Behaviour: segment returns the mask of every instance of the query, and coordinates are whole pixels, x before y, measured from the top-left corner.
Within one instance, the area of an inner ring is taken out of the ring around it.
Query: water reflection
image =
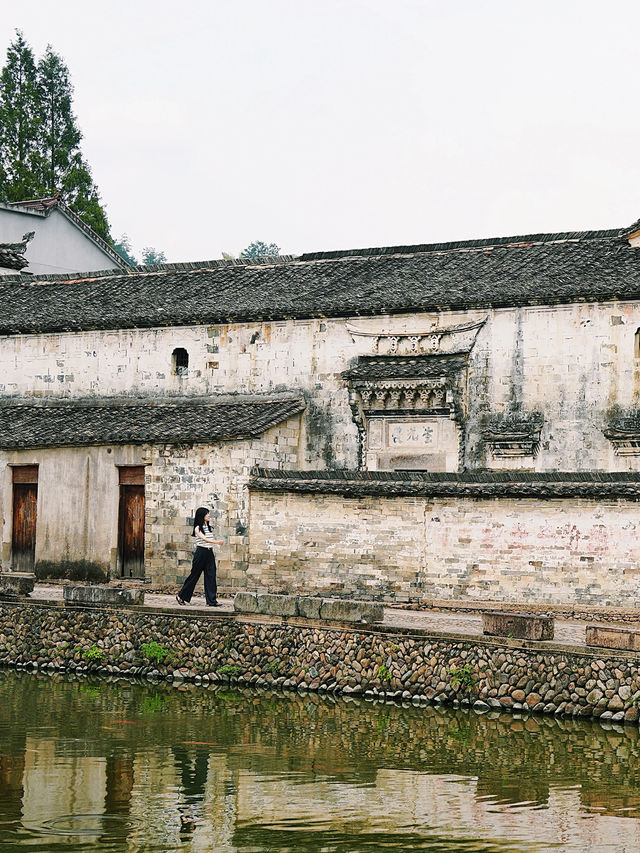
[[[595,722],[507,716],[326,698],[167,685],[87,680],[0,671],[0,850],[5,851],[265,851],[349,851],[400,850],[489,852],[568,850],[623,853],[640,850],[640,745],[637,727],[603,726]]]

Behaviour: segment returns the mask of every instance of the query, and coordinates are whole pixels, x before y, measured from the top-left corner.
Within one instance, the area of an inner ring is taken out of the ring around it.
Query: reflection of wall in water
[[[582,850],[599,853],[607,843],[616,845],[616,849],[640,850],[640,822],[636,820],[610,822],[604,815],[586,814],[582,809],[581,789],[575,786],[550,790],[543,822],[531,803],[502,802],[494,795],[481,799],[476,777],[430,775],[426,772],[379,769],[373,785],[348,784],[316,778],[313,785],[304,785],[284,775],[280,778],[265,777],[248,770],[238,773],[238,842],[242,841],[242,830],[264,825],[273,827],[304,826],[306,830],[329,830],[339,835],[343,832],[433,833],[449,838],[471,838],[488,841],[536,838],[537,847],[571,841],[580,843]]]
[[[59,817],[63,815],[102,814],[106,787],[106,765],[104,757],[84,754],[83,744],[75,743],[68,748],[68,754],[61,761],[60,748],[64,741],[28,736],[26,742],[24,781],[23,818],[25,824],[40,825],[46,820]]]

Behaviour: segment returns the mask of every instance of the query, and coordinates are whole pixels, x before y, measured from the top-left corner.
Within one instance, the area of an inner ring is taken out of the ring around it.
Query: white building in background
[[[101,270],[129,270],[130,266],[110,245],[97,234],[56,195],[50,198],[23,201],[18,203],[0,203],[0,243],[19,243],[27,233],[34,232],[33,238],[29,244],[25,256],[28,266],[24,271],[35,275],[86,272]],[[0,276],[4,272],[0,265]]]

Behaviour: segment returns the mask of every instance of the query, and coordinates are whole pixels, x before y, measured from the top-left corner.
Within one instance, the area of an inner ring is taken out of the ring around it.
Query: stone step
[[[140,605],[144,604],[145,592],[141,589],[127,589],[105,586],[78,585],[66,584],[64,588],[64,599],[65,603],[102,605],[100,604]]]
[[[304,618],[369,624],[382,621],[384,608],[382,604],[368,601],[337,599],[325,599],[318,597],[246,592],[237,592],[234,598],[234,611],[241,613],[257,613],[285,617],[299,616]]]
[[[554,636],[554,617],[536,614],[507,612],[503,611],[492,611],[482,613],[482,622],[483,634],[495,636],[534,640],[551,640]]]
[[[640,627],[603,626],[599,625],[586,627],[586,641],[587,645],[609,648],[633,651],[640,651]]]
[[[33,573],[13,572],[0,572],[0,597],[28,596],[33,590],[35,585],[35,576]]]

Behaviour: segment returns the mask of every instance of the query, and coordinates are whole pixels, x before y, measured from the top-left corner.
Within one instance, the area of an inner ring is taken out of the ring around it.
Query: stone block
[[[254,593],[245,591],[241,591],[235,594],[233,603],[235,611],[241,613],[258,613],[258,596]]]
[[[298,608],[298,615],[305,618],[312,619],[319,619],[323,599],[319,597],[303,596],[299,596],[297,600]]]
[[[640,651],[640,629],[632,627],[591,625],[586,627],[586,645],[633,651]]]
[[[260,594],[257,596],[258,604],[258,612],[265,614],[277,616],[296,616],[298,613],[297,604],[297,600],[295,596],[272,594]]]
[[[324,620],[331,620],[361,623],[370,623],[383,621],[383,604],[364,601],[336,599],[323,599],[320,611],[320,618]]]
[[[510,637],[519,639],[540,640],[551,640],[554,636],[554,618],[537,614],[516,613],[510,612],[493,611],[482,613],[482,620],[483,634],[493,636]]]
[[[73,585],[69,584],[64,586],[64,603],[103,605],[143,605],[145,596],[143,589],[126,589],[104,586],[97,586]]]
[[[0,597],[27,596],[33,591],[35,583],[35,576],[33,573],[11,572],[0,572]]]

